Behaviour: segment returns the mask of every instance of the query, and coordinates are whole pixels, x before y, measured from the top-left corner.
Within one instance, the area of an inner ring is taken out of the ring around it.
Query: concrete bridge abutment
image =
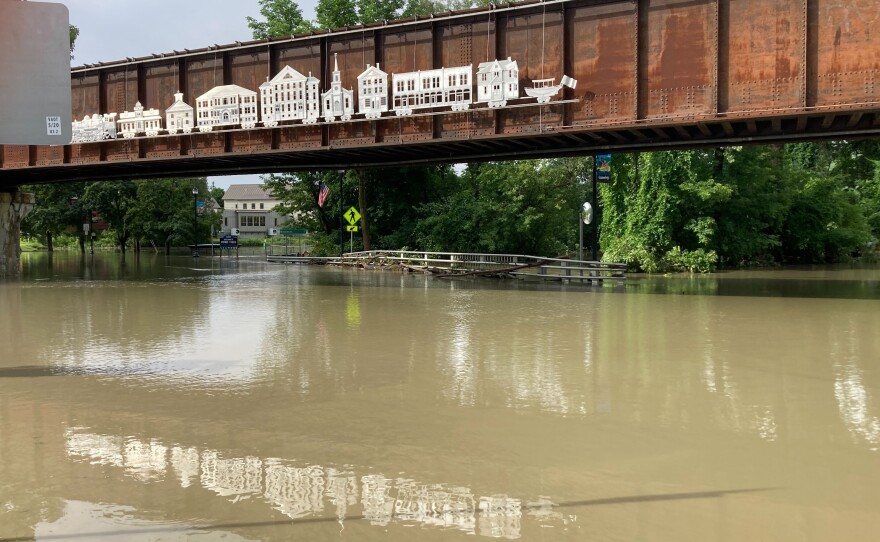
[[[34,193],[14,192],[0,192],[0,279],[19,276],[20,271],[20,230],[21,222],[34,207]]]

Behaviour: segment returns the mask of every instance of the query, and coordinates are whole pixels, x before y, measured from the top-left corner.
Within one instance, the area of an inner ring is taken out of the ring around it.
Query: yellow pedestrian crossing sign
[[[355,207],[351,207],[344,213],[343,217],[348,221],[350,225],[354,226],[360,219],[361,215]]]

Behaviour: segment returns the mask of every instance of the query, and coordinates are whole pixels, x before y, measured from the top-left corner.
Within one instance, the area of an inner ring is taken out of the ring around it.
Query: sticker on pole
[[[47,136],[58,136],[62,135],[61,122],[61,116],[47,116],[46,118]]]

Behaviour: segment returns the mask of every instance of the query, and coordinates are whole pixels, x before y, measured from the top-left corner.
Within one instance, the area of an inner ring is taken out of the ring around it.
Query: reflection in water
[[[127,542],[183,542],[208,536],[231,542],[245,542],[245,539],[231,532],[214,530],[211,534],[190,525],[175,524],[170,525],[163,521],[147,521],[138,518],[139,510],[129,506],[71,500],[65,500],[60,517],[54,521],[41,521],[35,527],[35,540],[85,540],[89,541],[110,540],[123,540]]]
[[[835,396],[838,400],[841,417],[854,435],[862,438],[874,446],[873,450],[877,451],[877,446],[880,442],[880,419],[870,414],[871,399],[864,384],[861,372],[856,366],[850,366],[839,369],[835,383]]]
[[[842,339],[833,344],[835,359],[839,359],[834,368],[835,377],[834,388],[834,395],[837,401],[841,418],[854,438],[865,441],[870,447],[872,451],[877,451],[880,444],[880,418],[872,414],[873,400],[865,384],[863,371],[859,366],[861,355],[859,342],[853,333],[841,334]],[[855,329],[859,323],[850,319],[846,324],[846,329]]]
[[[265,497],[273,504],[275,509],[293,519],[297,519],[313,515],[319,515],[324,509],[325,476],[323,468],[319,466],[297,467],[287,465],[280,460],[270,458],[266,460],[265,479]]]
[[[723,540],[801,540],[808,531],[818,540],[873,540],[880,526],[878,374],[880,314],[876,293],[880,272],[848,273],[829,287],[821,277],[803,281],[785,270],[771,276],[633,279],[624,289],[538,286],[462,280],[451,284],[418,276],[267,265],[256,261],[216,266],[208,259],[179,259],[151,268],[146,261],[83,273],[56,256],[53,274],[0,285],[0,537],[28,539],[62,524],[85,540],[106,526],[89,515],[106,513],[127,526],[165,520],[218,537],[229,531],[263,540],[324,539],[341,534],[358,539],[411,540],[419,529],[425,538],[450,539],[468,535],[530,539]],[[765,492],[727,491],[746,488],[776,488]]]
[[[341,525],[347,519],[367,519],[371,525],[385,526],[392,522],[415,523],[428,527],[446,528],[489,537],[513,539],[520,537],[522,511],[521,500],[502,495],[480,497],[478,506],[472,491],[462,487],[449,488],[443,484],[426,484],[403,478],[391,479],[379,474],[357,475],[353,471],[315,465],[299,467],[279,458],[238,457],[226,458],[217,450],[175,446],[168,447],[154,439],[147,442],[137,439],[91,433],[82,428],[72,428],[65,432],[65,449],[70,458],[96,464],[121,467],[126,475],[140,482],[163,480],[172,472],[182,488],[190,487],[196,479],[201,486],[234,503],[253,497],[261,497],[269,505],[292,519],[321,516],[326,507],[332,509]],[[542,523],[566,525],[574,519],[553,511],[554,503],[545,496],[529,505],[531,517]],[[361,513],[351,511],[360,501]]]

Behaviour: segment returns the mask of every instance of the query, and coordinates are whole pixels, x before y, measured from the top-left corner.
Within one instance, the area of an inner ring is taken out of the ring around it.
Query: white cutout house
[[[323,106],[324,118],[326,122],[333,122],[338,116],[343,121],[349,121],[353,112],[353,94],[352,90],[342,88],[340,73],[338,67],[337,54],[334,52],[334,70],[332,74],[332,80],[330,88],[327,92],[323,93]]]
[[[137,134],[144,134],[150,137],[156,136],[162,128],[162,118],[158,109],[153,108],[146,110],[138,100],[135,105],[132,112],[125,111],[119,114],[118,127],[118,131],[125,138],[132,138]]]
[[[191,133],[194,126],[194,111],[193,107],[183,101],[183,95],[180,91],[174,94],[175,101],[170,107],[166,109],[166,121],[167,129],[169,134],[175,134],[179,132],[187,133]]]
[[[392,86],[393,108],[398,116],[407,116],[412,114],[414,110],[420,109],[450,106],[453,111],[464,111],[468,109],[472,101],[472,65],[402,73],[393,73],[392,78]]]
[[[477,103],[487,103],[490,108],[506,107],[507,100],[519,98],[519,75],[517,62],[509,57],[505,60],[496,60],[479,64],[477,72]]]
[[[261,122],[268,127],[278,126],[279,121],[300,120],[307,125],[316,122],[320,115],[319,80],[311,75],[305,76],[289,66],[285,66],[274,78],[260,85],[261,108]]]
[[[255,127],[258,118],[257,93],[234,84],[215,87],[196,99],[197,124],[200,131],[205,132],[211,131],[214,126],[230,126],[239,125],[246,129]]]
[[[380,118],[382,113],[388,111],[388,74],[380,69],[378,64],[372,66],[368,64],[367,69],[357,77],[358,83],[358,112],[365,115],[369,119],[375,119]]]

